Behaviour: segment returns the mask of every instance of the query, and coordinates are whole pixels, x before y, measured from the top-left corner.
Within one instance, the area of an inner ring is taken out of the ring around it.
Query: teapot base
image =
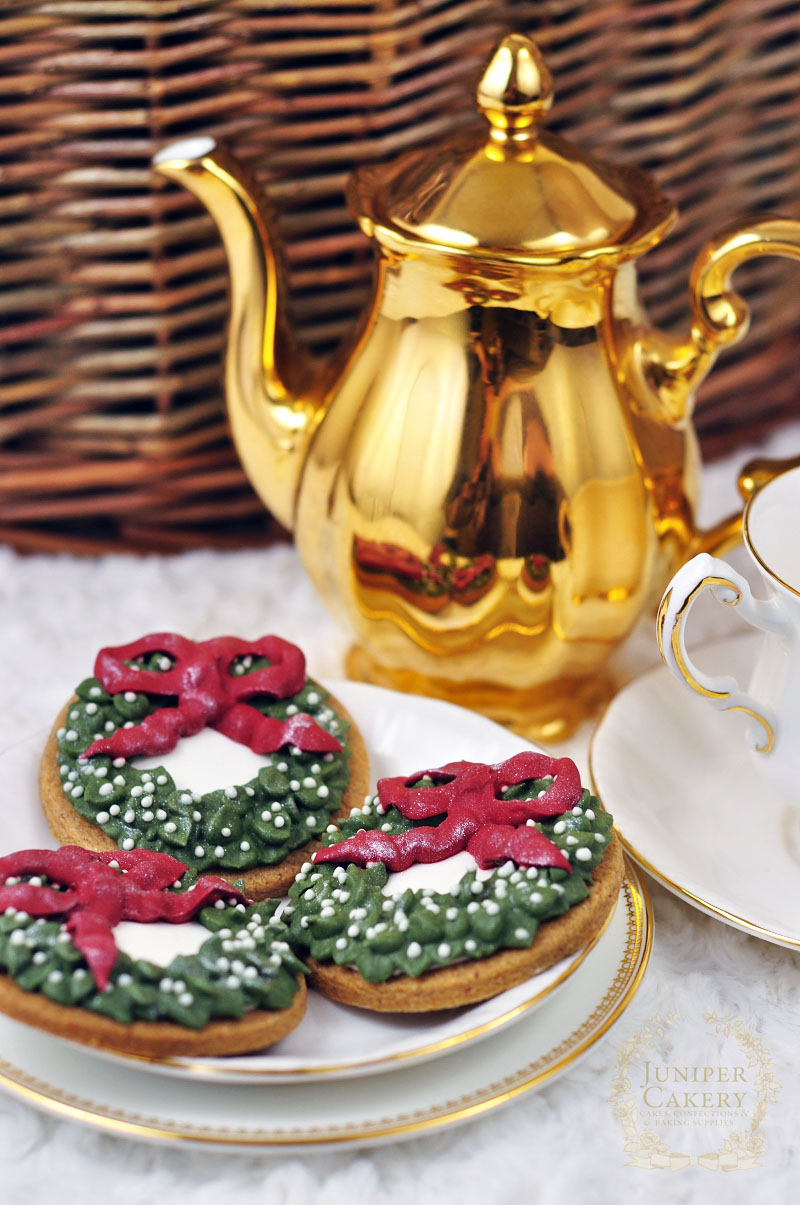
[[[618,689],[610,673],[602,670],[587,678],[565,677],[534,689],[521,689],[484,681],[456,681],[437,678],[405,669],[392,669],[377,662],[363,646],[353,645],[345,658],[346,673],[351,679],[391,689],[435,698],[477,711],[533,742],[551,743],[567,739],[583,721],[588,720],[609,702]]]

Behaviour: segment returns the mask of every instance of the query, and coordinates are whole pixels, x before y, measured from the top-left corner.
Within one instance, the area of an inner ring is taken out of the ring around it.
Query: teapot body
[[[689,423],[668,426],[637,397],[634,374],[622,379],[611,331],[624,338],[643,324],[631,266],[593,270],[587,281],[509,266],[466,270],[461,263],[381,256],[374,307],[311,442],[302,475],[295,527],[298,550],[319,592],[352,631],[360,647],[349,666],[357,676],[472,703],[505,720],[508,706],[545,716],[547,697],[577,696],[598,670],[685,553],[674,527],[660,533],[659,516],[666,503],[690,531],[697,481],[697,449]]]

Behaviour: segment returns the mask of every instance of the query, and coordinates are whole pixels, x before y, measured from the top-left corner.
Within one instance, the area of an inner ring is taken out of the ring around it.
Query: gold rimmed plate
[[[515,1024],[564,988],[592,950],[591,945],[495,998],[467,1008],[426,1015],[382,1014],[351,1008],[310,993],[308,1012],[296,1030],[276,1046],[250,1055],[146,1060],[97,1049],[90,1053],[118,1066],[135,1065],[138,1069],[190,1080],[240,1084],[312,1082],[378,1074],[433,1059],[487,1038],[506,1025]],[[338,681],[330,687],[356,720],[370,752],[371,780],[462,758],[498,762],[529,746],[525,741],[483,717],[450,704],[356,683]],[[44,735],[40,732],[2,756],[4,782],[25,805],[14,810],[0,838],[0,851],[53,844],[38,806],[35,772]]]
[[[409,1138],[474,1119],[552,1081],[568,1069],[600,1040],[631,1001],[645,972],[652,942],[652,917],[648,896],[631,866],[609,927],[561,990],[512,1025],[493,1032],[480,1044],[453,1052],[443,1064],[426,1062],[363,1078],[274,1085],[211,1083],[143,1074],[137,1064],[114,1064],[88,1057],[85,1050],[0,1016],[0,1086],[44,1111],[130,1138],[246,1151],[258,1148],[275,1154],[306,1149],[341,1149]]]
[[[646,672],[623,689],[609,705],[595,732],[590,752],[590,771],[593,788],[614,817],[616,829],[627,851],[666,888],[696,908],[740,930],[788,948],[800,949],[800,918],[796,907],[800,872],[800,811],[786,803],[758,773],[744,738],[747,717],[735,712],[717,712],[675,680],[663,665]],[[708,674],[727,673],[746,681],[757,657],[759,637],[748,634],[710,643],[692,653]]]

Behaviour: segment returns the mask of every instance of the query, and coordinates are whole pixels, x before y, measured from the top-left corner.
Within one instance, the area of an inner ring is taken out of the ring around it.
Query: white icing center
[[[494,869],[483,870],[479,869],[475,860],[466,850],[438,862],[414,864],[406,870],[390,874],[385,885],[381,889],[383,894],[389,896],[399,896],[408,889],[418,890],[427,888],[442,894],[448,893],[469,871],[477,871],[476,877],[480,882],[492,877]]]
[[[210,930],[197,922],[174,924],[163,922],[145,923],[122,921],[112,930],[116,947],[134,960],[144,960],[165,968],[179,955],[189,956],[197,953],[205,940],[213,935]]]
[[[266,758],[255,753],[245,745],[232,740],[208,726],[192,736],[182,738],[171,752],[159,755],[132,758],[131,763],[138,770],[147,770],[162,766],[172,776],[175,786],[201,795],[227,786],[242,785],[251,781],[266,764]]]

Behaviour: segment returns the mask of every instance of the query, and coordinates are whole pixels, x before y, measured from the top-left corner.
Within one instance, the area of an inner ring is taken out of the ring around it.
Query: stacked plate
[[[631,1000],[646,969],[652,938],[652,921],[648,899],[634,870],[629,868],[616,908],[604,930],[590,947],[492,1000],[467,1008],[420,1016],[366,1013],[311,994],[307,1016],[289,1037],[261,1054],[221,1058],[143,1060],[82,1048],[0,1016],[0,1085],[44,1109],[131,1137],[283,1151],[308,1146],[340,1148],[402,1138],[472,1118],[538,1087],[562,1073],[603,1036]],[[519,738],[478,715],[444,703],[351,683],[334,683],[331,688],[355,718],[370,751],[372,778],[406,773],[409,764],[432,765],[462,758],[498,762],[527,747]],[[46,726],[3,756],[3,770],[10,797],[21,801],[4,829],[0,851],[53,845],[38,805],[37,766],[47,731]]]

